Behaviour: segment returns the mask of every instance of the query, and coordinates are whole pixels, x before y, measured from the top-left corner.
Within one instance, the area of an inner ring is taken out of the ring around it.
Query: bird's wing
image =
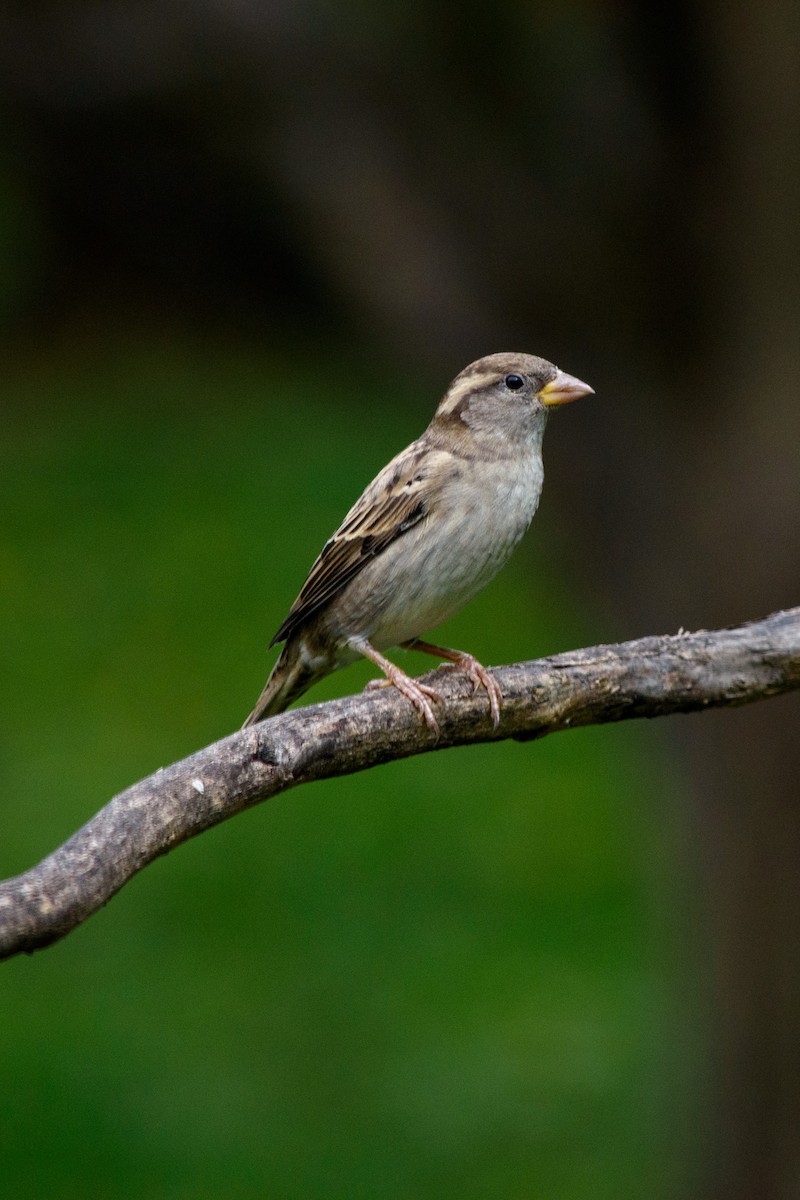
[[[415,442],[390,462],[367,488],[319,555],[289,613],[272,640],[271,645],[286,640],[305,621],[328,603],[372,560],[406,532],[428,516],[441,490],[444,462],[449,456],[443,451],[428,449]]]

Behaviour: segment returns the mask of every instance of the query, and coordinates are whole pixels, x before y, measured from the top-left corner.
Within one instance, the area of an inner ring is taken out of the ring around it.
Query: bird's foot
[[[353,648],[380,667],[386,677],[386,682],[397,688],[412,703],[423,718],[427,726],[438,738],[440,730],[430,702],[441,702],[442,698],[439,693],[411,678],[370,644],[367,639],[353,639],[351,643]]]
[[[442,696],[433,689],[408,676],[398,667],[390,663],[385,669],[387,678],[382,680],[372,680],[364,687],[366,692],[389,686],[393,686],[412,703],[422,717],[429,729],[438,737],[441,732],[430,702],[442,703]]]
[[[416,639],[402,644],[405,648],[419,651],[445,660],[445,665],[465,673],[472,684],[473,692],[482,687],[487,693],[493,725],[496,730],[499,726],[502,697],[501,690],[494,677],[475,657],[468,653],[439,646]]]
[[[502,694],[500,688],[491,672],[487,669],[473,656],[465,652],[453,652],[459,656],[454,658],[446,664],[452,669],[464,672],[470,681],[474,692],[481,686],[486,692],[488,697],[490,711],[494,728],[498,728],[500,721],[500,708],[502,700]]]

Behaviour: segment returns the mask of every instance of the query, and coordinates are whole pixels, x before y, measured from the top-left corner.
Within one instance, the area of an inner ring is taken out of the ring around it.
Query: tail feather
[[[272,670],[254,709],[247,718],[242,728],[247,728],[268,717],[282,712],[305,692],[320,676],[312,671],[304,664],[294,648],[286,644]]]

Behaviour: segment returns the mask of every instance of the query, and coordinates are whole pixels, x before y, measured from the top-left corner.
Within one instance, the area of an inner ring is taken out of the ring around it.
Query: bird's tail
[[[311,670],[304,664],[294,645],[290,642],[285,645],[269,676],[255,707],[244,723],[243,728],[250,727],[262,719],[282,712],[305,692],[320,676]]]

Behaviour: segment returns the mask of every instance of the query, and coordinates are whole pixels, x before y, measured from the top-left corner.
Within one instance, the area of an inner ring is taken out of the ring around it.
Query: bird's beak
[[[560,406],[571,402],[583,396],[594,393],[594,389],[577,378],[559,370],[554,378],[539,392],[538,397],[545,406]]]

